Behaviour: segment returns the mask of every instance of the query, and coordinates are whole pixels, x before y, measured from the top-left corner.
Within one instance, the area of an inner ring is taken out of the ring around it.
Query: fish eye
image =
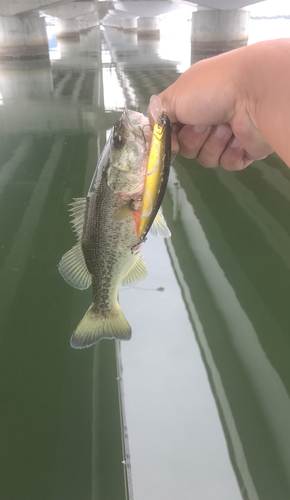
[[[117,148],[119,148],[123,146],[124,145],[124,141],[122,136],[118,134],[115,134],[113,138],[114,146]]]

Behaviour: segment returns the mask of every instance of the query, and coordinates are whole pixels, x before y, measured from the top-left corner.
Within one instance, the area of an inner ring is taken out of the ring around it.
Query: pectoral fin
[[[129,203],[116,210],[116,211],[113,216],[113,219],[116,221],[120,221],[129,216],[132,215],[132,209],[130,203]]]
[[[164,217],[160,208],[150,229],[150,233],[154,236],[158,235],[164,238],[167,238],[171,236],[171,233],[167,225]]]
[[[80,241],[75,246],[64,255],[63,256],[59,264],[59,271],[62,276],[69,284],[75,288],[82,289],[87,289],[91,285],[92,281],[92,277],[87,268],[83,254]]]

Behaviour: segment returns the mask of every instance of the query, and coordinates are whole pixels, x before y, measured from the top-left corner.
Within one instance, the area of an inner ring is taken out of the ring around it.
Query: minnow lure
[[[145,186],[143,197],[138,235],[139,242],[144,241],[160,208],[166,189],[170,170],[171,148],[171,125],[166,110],[162,110],[154,125],[146,175]]]

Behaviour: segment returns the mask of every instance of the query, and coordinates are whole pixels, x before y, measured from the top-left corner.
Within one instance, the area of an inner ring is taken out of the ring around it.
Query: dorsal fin
[[[72,213],[70,214],[73,219],[71,222],[73,224],[73,228],[76,233],[77,233],[78,239],[80,241],[82,237],[86,210],[87,205],[89,201],[89,198],[74,198],[74,202],[70,203],[71,209],[68,210]]]

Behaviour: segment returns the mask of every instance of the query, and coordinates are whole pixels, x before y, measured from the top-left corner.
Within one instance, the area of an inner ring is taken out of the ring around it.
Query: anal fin
[[[121,284],[124,286],[131,286],[136,283],[146,278],[148,273],[147,268],[142,258],[142,255],[139,253],[133,265],[129,270],[125,276],[123,278]]]

